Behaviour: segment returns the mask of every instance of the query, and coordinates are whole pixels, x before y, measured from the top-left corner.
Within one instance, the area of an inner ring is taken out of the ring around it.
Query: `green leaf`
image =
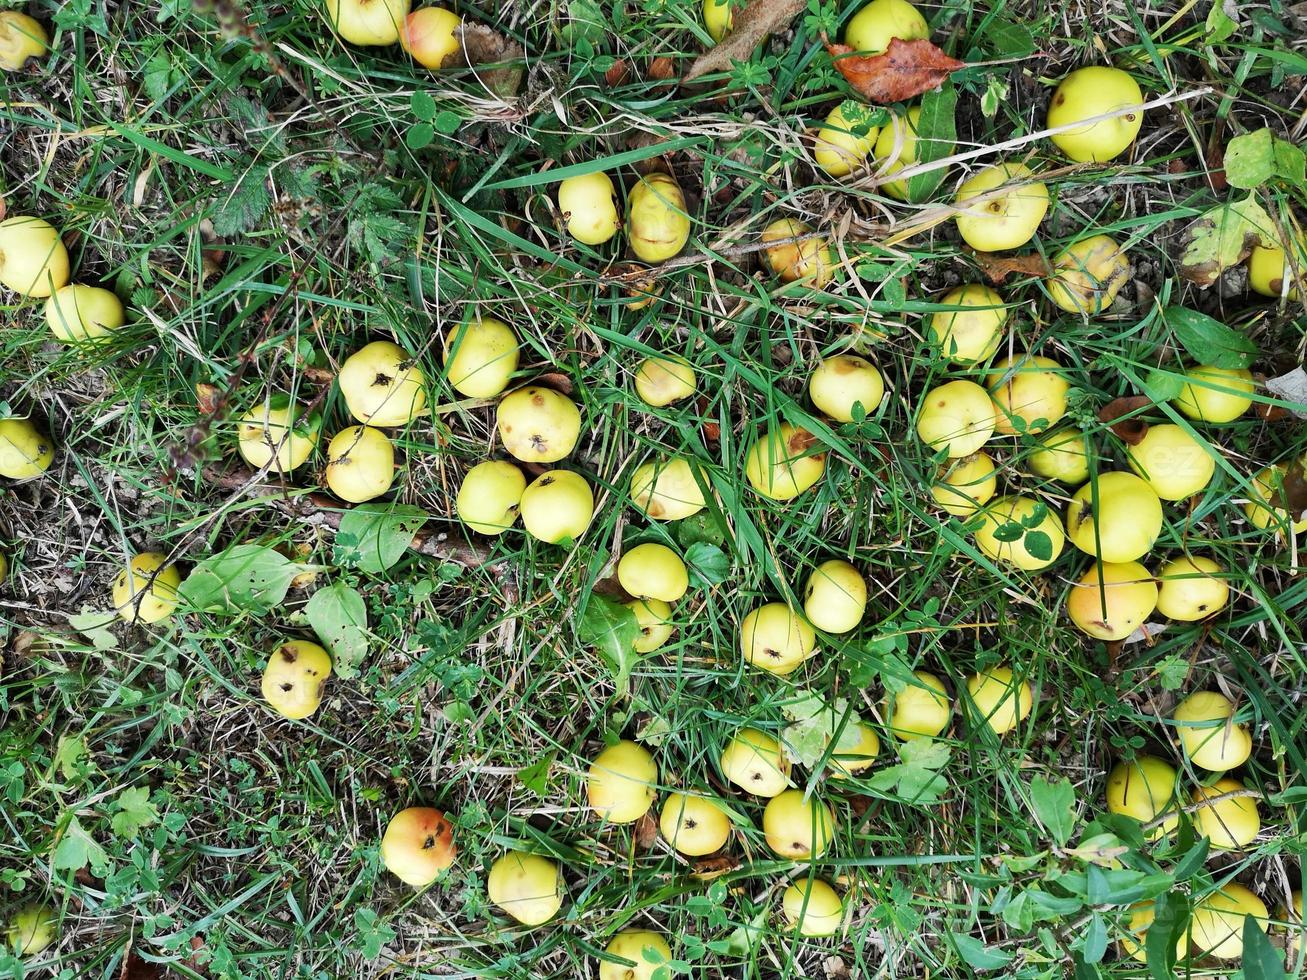
[[[1181,306],[1167,306],[1162,312],[1163,319],[1192,358],[1202,365],[1226,368],[1246,368],[1252,364],[1258,353],[1257,346],[1244,335],[1207,315]]]
[[[109,860],[107,852],[85,830],[76,816],[72,815],[55,849],[53,861],[56,870],[76,871],[89,866],[95,875],[102,877],[108,872]]]
[[[614,679],[618,697],[628,695],[630,674],[638,658],[635,651],[635,644],[639,636],[639,626],[634,612],[625,606],[603,596],[591,594],[576,630],[581,643],[594,648],[609,669]]]
[[[1225,12],[1223,0],[1214,1],[1205,22],[1205,40],[1208,45],[1214,45],[1222,43],[1234,34],[1237,29],[1237,23]]]
[[[84,609],[82,613],[68,616],[70,627],[91,642],[94,649],[103,651],[118,648],[118,639],[108,628],[119,619],[115,612],[93,611]]]
[[[1284,966],[1283,954],[1275,949],[1256,916],[1245,915],[1242,930],[1243,947],[1242,966],[1244,980],[1286,980],[1287,976]]]
[[[989,44],[996,55],[1000,57],[1026,57],[1035,50],[1035,42],[1030,30],[1023,24],[992,15],[984,30],[983,39]]]
[[[705,510],[676,522],[675,535],[678,542],[687,552],[694,544],[702,542],[719,546],[725,544],[726,536],[724,530],[713,515]]]
[[[379,574],[392,566],[404,556],[416,534],[430,518],[427,512],[413,505],[374,502],[357,505],[343,515],[338,531],[347,536],[357,550],[356,567],[366,574]]]
[[[684,557],[692,587],[703,589],[719,584],[725,581],[729,573],[730,559],[719,546],[705,542],[696,542],[686,550]]]
[[[1048,561],[1052,559],[1053,553],[1050,535],[1043,531],[1029,530],[1024,535],[1024,547],[1031,556],[1042,561]]]
[[[408,148],[414,150],[419,150],[431,145],[435,138],[435,130],[432,124],[424,122],[419,122],[409,127],[405,134],[405,143]]]
[[[987,947],[981,940],[961,932],[951,932],[951,936],[959,954],[968,965],[978,971],[996,970],[1008,965],[1013,960],[1013,954],[1000,949]]]
[[[1172,980],[1176,961],[1176,942],[1188,926],[1189,912],[1184,896],[1178,892],[1168,892],[1157,896],[1154,900],[1154,918],[1145,934],[1144,945],[1148,968],[1155,980]]]
[[[81,781],[91,771],[88,746],[85,738],[81,736],[61,736],[58,741],[53,760],[54,766],[59,770],[65,781],[71,784]]]
[[[1151,369],[1145,377],[1143,383],[1143,387],[1150,398],[1156,403],[1160,403],[1172,400],[1180,395],[1184,387],[1185,382],[1183,377],[1173,372],[1160,369]]]
[[[159,821],[159,810],[150,800],[150,789],[145,786],[125,788],[114,801],[115,812],[111,818],[111,829],[116,836],[127,839],[137,838],[141,830]]]
[[[1252,189],[1278,178],[1293,184],[1302,184],[1305,158],[1303,150],[1291,143],[1276,137],[1268,127],[1256,131],[1233,138],[1227,144],[1223,164],[1226,177],[1231,186],[1243,189]]]
[[[905,766],[931,770],[943,769],[948,763],[951,756],[951,749],[945,742],[920,738],[902,743],[899,747],[899,756]]]
[[[214,612],[244,611],[256,614],[264,614],[282,603],[292,580],[307,567],[293,562],[272,548],[253,544],[238,544],[197,563],[178,589],[179,594],[193,609]]]
[[[917,164],[934,162],[952,154],[956,143],[956,125],[955,116],[957,93],[951,80],[947,80],[940,88],[926,92],[922,97],[917,129]],[[947,168],[942,168],[910,177],[906,182],[909,202],[917,203],[927,200],[936,192],[946,175]]]
[[[416,119],[426,122],[432,121],[437,113],[437,105],[434,99],[427,91],[417,90],[412,95],[410,99],[410,109]]]
[[[449,110],[442,110],[434,117],[433,124],[437,132],[447,136],[456,133],[462,124],[462,117],[456,112]]]
[[[1247,199],[1214,208],[1193,221],[1185,228],[1182,238],[1183,245],[1178,265],[1181,277],[1201,287],[1213,285],[1224,271],[1244,261],[1250,253],[1253,245],[1260,241],[1269,242],[1275,226],[1266,212],[1251,194]]]
[[[371,908],[361,907],[354,910],[354,923],[361,951],[365,959],[374,960],[380,955],[382,949],[396,937],[396,932]]]
[[[1095,913],[1091,918],[1081,945],[1081,953],[1086,963],[1095,964],[1101,962],[1106,952],[1108,940],[1108,935],[1106,923],[1101,914]]]
[[[267,187],[267,169],[262,167],[255,167],[242,175],[236,185],[230,189],[225,197],[220,198],[211,218],[215,233],[220,237],[233,236],[252,229],[266,213],[271,205],[272,199]]]
[[[366,604],[358,591],[343,582],[337,582],[316,591],[305,606],[305,613],[311,626],[323,644],[331,653],[333,671],[344,680],[358,676],[358,666],[367,655],[367,631],[368,625]]]
[[[832,755],[855,747],[859,739],[856,727],[860,719],[857,712],[850,712],[848,701],[840,697],[830,704],[821,696],[807,689],[797,689],[792,700],[784,705],[783,712],[791,723],[783,730],[782,741],[787,755],[809,768],[817,766],[827,754],[828,745]],[[835,733],[847,712],[848,718],[840,732],[840,738],[831,746]]]
[[[555,758],[555,753],[551,750],[529,765],[518,770],[516,774],[519,781],[526,788],[537,795],[543,797],[548,790],[548,778],[551,766]]]
[[[1035,815],[1060,847],[1065,845],[1074,831],[1077,820],[1075,809],[1076,796],[1074,786],[1065,777],[1053,783],[1043,777],[1035,777],[1031,785],[1031,800]]]

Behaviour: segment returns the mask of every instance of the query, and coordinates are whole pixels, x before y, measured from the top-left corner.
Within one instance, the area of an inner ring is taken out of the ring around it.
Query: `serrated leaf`
[[[366,574],[378,574],[390,568],[404,556],[417,533],[429,521],[429,513],[413,505],[372,502],[358,505],[343,515],[338,534],[346,535],[356,553],[356,567]]]
[[[267,170],[257,166],[242,176],[237,185],[231,188],[224,197],[220,199],[211,217],[214,231],[219,237],[230,237],[251,230],[268,211],[272,200],[266,184]]]
[[[156,806],[150,800],[150,788],[144,787],[130,787],[122,790],[114,802],[115,811],[111,819],[111,829],[116,836],[125,839],[137,838],[141,830],[158,822],[159,812]]]
[[[253,544],[238,544],[197,563],[178,589],[179,596],[193,609],[217,613],[241,611],[262,615],[282,603],[293,579],[307,568],[302,564],[291,561],[272,548]]]
[[[633,611],[625,606],[601,595],[591,594],[576,630],[581,643],[595,649],[612,674],[619,698],[629,693],[630,674],[638,658],[634,647],[640,632],[638,622]]]
[[[1162,318],[1191,357],[1201,365],[1229,368],[1245,368],[1251,365],[1258,355],[1258,348],[1248,337],[1207,315],[1181,306],[1168,306],[1162,310]]]
[[[337,582],[316,591],[305,606],[305,613],[312,628],[331,655],[333,672],[343,679],[350,679],[358,675],[358,666],[367,655],[367,608],[364,600],[357,590],[342,582]]]

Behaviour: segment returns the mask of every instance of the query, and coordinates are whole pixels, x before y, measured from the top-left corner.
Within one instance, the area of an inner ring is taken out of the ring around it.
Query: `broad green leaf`
[[[1177,941],[1189,924],[1189,909],[1184,896],[1178,892],[1168,892],[1154,898],[1154,918],[1146,932],[1144,944],[1148,969],[1155,980],[1172,980],[1177,957],[1176,952]]]
[[[1205,314],[1180,306],[1168,306],[1162,312],[1163,319],[1192,358],[1200,364],[1224,368],[1245,368],[1251,365],[1258,355],[1258,347],[1246,336]]]
[[[1242,929],[1243,950],[1242,959],[1243,980],[1286,980],[1288,975],[1284,965],[1284,954],[1276,949],[1267,935],[1257,917],[1250,915],[1245,915]]]
[[[1251,194],[1247,199],[1214,208],[1192,221],[1182,235],[1182,249],[1178,264],[1181,277],[1201,287],[1213,285],[1224,271],[1244,261],[1250,253],[1253,245],[1261,241],[1269,244],[1274,225],[1264,209]]]
[[[693,544],[685,551],[684,560],[688,570],[691,587],[704,589],[724,582],[729,574],[730,560],[724,551],[716,545],[701,541]]]
[[[1080,947],[1085,963],[1094,964],[1101,962],[1106,952],[1108,940],[1107,924],[1100,914],[1096,913],[1092,916]]]
[[[544,796],[548,789],[548,778],[550,769],[555,758],[555,753],[551,750],[529,765],[518,770],[516,774],[519,781],[529,790],[539,796]]]
[[[337,582],[316,591],[305,606],[305,613],[312,628],[332,656],[332,669],[341,678],[348,679],[358,676],[358,666],[367,655],[367,639],[366,632],[368,625],[366,604],[358,591],[343,582]]]
[[[1064,778],[1051,782],[1043,777],[1035,777],[1031,785],[1031,800],[1035,815],[1059,846],[1065,845],[1074,831],[1077,820],[1075,808],[1076,798],[1075,790],[1070,781]]]
[[[638,658],[635,649],[639,628],[634,612],[625,606],[603,596],[592,594],[589,598],[577,628],[578,636],[582,644],[593,647],[604,661],[613,676],[619,698],[628,694],[630,674]]]
[[[992,971],[1006,966],[1013,960],[1013,954],[1001,949],[987,947],[981,940],[966,934],[952,931],[951,936],[959,954],[968,965],[978,971]]]
[[[954,152],[956,141],[956,127],[955,116],[957,93],[952,81],[947,79],[940,88],[926,92],[922,97],[917,129],[916,164],[929,163],[945,158]],[[946,176],[947,168],[942,168],[908,177],[907,190],[909,201],[917,203],[930,199]]]
[[[828,755],[833,755],[853,749],[859,741],[857,726],[860,720],[857,712],[848,712],[848,701],[840,697],[831,703],[812,691],[800,688],[782,710],[791,723],[784,729],[782,740],[787,755],[807,767],[815,767]],[[849,718],[844,723],[835,746],[830,744],[847,712]]]
[[[106,650],[118,648],[118,640],[108,627],[117,621],[119,616],[114,612],[84,610],[83,613],[68,616],[70,627],[88,639],[96,650]]]
[[[1225,11],[1223,2],[1213,2],[1205,23],[1206,44],[1211,45],[1221,44],[1236,32],[1238,25]]]
[[[111,819],[111,828],[116,836],[126,839],[136,838],[141,830],[159,821],[159,810],[150,800],[150,790],[148,786],[124,788],[114,802],[115,811]]]
[[[1227,144],[1223,164],[1226,177],[1232,187],[1251,190],[1278,178],[1294,185],[1303,183],[1305,157],[1302,149],[1274,135],[1268,127],[1236,137]]]
[[[94,874],[103,877],[107,871],[109,864],[108,854],[102,846],[95,841],[83,827],[76,816],[72,815],[55,849],[53,860],[54,867],[58,870],[76,871],[89,866]]]
[[[338,531],[355,549],[355,566],[366,574],[379,574],[392,566],[403,557],[417,533],[429,519],[427,512],[413,505],[374,502],[357,505],[343,515]],[[337,561],[340,562],[341,541],[337,540]]]
[[[215,612],[246,611],[257,615],[266,613],[283,602],[292,580],[306,567],[290,560],[272,548],[254,544],[238,544],[195,565],[178,590],[183,600],[196,610]]]

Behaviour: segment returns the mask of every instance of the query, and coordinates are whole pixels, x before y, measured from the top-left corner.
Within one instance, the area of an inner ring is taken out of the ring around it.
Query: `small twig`
[[[1208,797],[1199,802],[1168,810],[1142,825],[1142,830],[1146,832],[1163,824],[1168,820],[1172,819],[1180,812],[1191,814],[1199,810],[1217,803],[1233,799],[1246,798],[1265,799],[1261,791],[1243,788],[1215,796]]]

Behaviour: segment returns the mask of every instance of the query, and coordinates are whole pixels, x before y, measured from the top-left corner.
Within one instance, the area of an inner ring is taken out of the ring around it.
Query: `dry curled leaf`
[[[197,407],[201,415],[210,416],[218,412],[221,402],[221,391],[217,386],[207,383],[196,383],[195,388]]]
[[[675,77],[674,62],[670,57],[661,56],[653,59],[649,66],[648,74],[650,79],[657,81],[670,81]]]
[[[1123,418],[1154,404],[1153,399],[1143,395],[1118,397],[1101,408],[1098,414],[1099,421],[1109,425],[1113,432],[1124,442],[1132,446],[1140,444],[1149,429],[1149,424],[1140,418]]]
[[[722,41],[696,58],[682,78],[683,85],[709,73],[727,70],[737,61],[746,61],[763,40],[788,26],[795,17],[806,9],[806,0],[750,0],[744,8],[734,12],[732,30]]]
[[[487,65],[498,66],[476,71],[476,75],[487,89],[502,98],[514,96],[520,88],[524,73],[523,68],[516,64],[524,59],[525,53],[521,45],[504,37],[484,24],[464,20],[455,31],[460,43],[460,52],[450,55],[442,67],[456,67],[461,63],[474,69]]]
[[[721,854],[697,860],[694,864],[694,876],[699,879],[704,880],[716,878],[738,869],[741,865],[739,858],[729,854]]]
[[[1181,251],[1178,261],[1178,271],[1182,278],[1202,288],[1212,286],[1226,270],[1245,261],[1254,246],[1275,226],[1261,204],[1251,195],[1246,199],[1213,208],[1187,225],[1180,239]]]
[[[973,252],[973,256],[986,279],[993,285],[1003,284],[1011,275],[1046,277],[1051,274],[1052,270],[1046,258],[1038,253],[1032,253],[1024,255],[1004,256],[980,252]]]
[[[1290,514],[1294,521],[1300,520],[1307,512],[1307,463],[1296,461],[1286,466],[1279,486],[1272,501],[1274,505]]]
[[[537,376],[532,380],[532,384],[541,385],[555,390],[570,396],[574,390],[573,380],[566,374],[559,372],[547,372]]]
[[[651,812],[646,812],[636,823],[634,829],[634,842],[638,850],[650,851],[655,845],[659,835],[658,823]]]
[[[873,103],[882,105],[906,101],[941,85],[953,72],[966,67],[966,63],[950,57],[927,39],[906,41],[894,37],[884,53],[869,57],[854,54],[855,49],[845,45],[825,42],[827,51],[834,59],[835,66],[857,92]]]
[[[628,79],[630,72],[630,68],[628,62],[623,59],[619,59],[612,64],[604,74],[605,83],[609,88],[621,86]]]
[[[1259,407],[1274,408],[1287,414],[1291,414],[1301,419],[1307,419],[1307,370],[1300,366],[1275,378],[1262,378],[1267,389],[1278,398],[1290,404],[1286,410],[1277,406],[1265,406],[1263,402]]]

